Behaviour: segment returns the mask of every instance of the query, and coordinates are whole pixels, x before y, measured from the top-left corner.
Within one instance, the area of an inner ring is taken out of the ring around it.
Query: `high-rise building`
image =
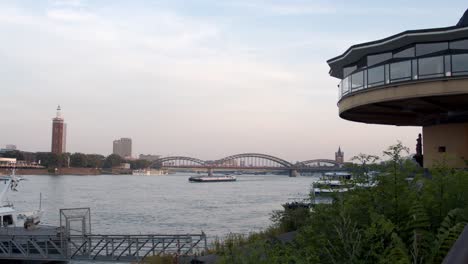
[[[349,48],[343,54],[329,60],[330,75],[340,79],[338,108],[340,117],[352,121],[367,123],[402,126],[417,126],[422,127],[422,146],[418,146],[418,152],[425,168],[430,168],[442,162],[451,167],[458,168],[468,168],[466,161],[468,155],[468,9],[455,26],[407,31],[375,41],[354,45]]]
[[[128,158],[132,156],[132,140],[129,138],[120,138],[122,139],[114,140],[113,143],[113,154],[116,154],[122,157],[123,158]]]
[[[66,152],[66,124],[64,121],[64,119],[61,114],[61,109],[60,104],[57,108],[56,118],[53,118],[52,135],[52,143],[51,152],[56,154],[60,154]]]
[[[344,163],[344,152],[341,151],[341,147],[340,146],[337,152],[335,152],[335,161],[338,163]]]

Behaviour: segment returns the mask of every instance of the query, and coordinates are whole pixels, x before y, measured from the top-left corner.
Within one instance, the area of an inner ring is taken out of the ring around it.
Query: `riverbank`
[[[59,168],[55,169],[39,168],[25,168],[17,169],[16,172],[17,175],[97,175],[120,174],[131,174],[131,170],[121,169],[112,169],[90,168],[75,168],[72,167],[68,168]],[[11,173],[11,169],[0,168],[0,175],[7,175]]]

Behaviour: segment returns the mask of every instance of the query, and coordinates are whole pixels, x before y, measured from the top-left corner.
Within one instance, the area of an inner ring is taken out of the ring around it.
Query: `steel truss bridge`
[[[316,172],[339,171],[344,170],[344,164],[328,159],[314,159],[293,163],[277,157],[265,154],[255,153],[245,153],[229,156],[218,160],[206,161],[192,157],[180,156],[171,156],[158,159],[153,162],[150,167],[154,168],[177,169],[205,169],[210,173],[214,170],[246,170],[269,171],[288,171],[290,176],[295,176],[299,172]]]

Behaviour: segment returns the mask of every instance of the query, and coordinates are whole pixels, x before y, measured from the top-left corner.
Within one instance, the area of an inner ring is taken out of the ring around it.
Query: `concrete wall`
[[[468,123],[464,123],[460,124],[446,124],[423,127],[423,143],[424,167],[429,168],[445,160],[447,166],[457,168],[467,168],[467,167],[463,159],[468,159]],[[439,152],[439,147],[445,147],[445,152]]]

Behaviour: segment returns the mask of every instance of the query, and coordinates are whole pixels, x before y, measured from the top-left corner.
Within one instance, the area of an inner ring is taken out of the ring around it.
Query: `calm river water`
[[[189,174],[174,174],[163,176],[102,175],[98,176],[24,176],[27,180],[20,183],[19,192],[10,192],[8,196],[18,210],[32,210],[39,206],[39,194],[42,193],[42,207],[45,212],[42,222],[46,224],[59,225],[59,208],[91,207],[92,233],[102,234],[117,233],[125,234],[152,233],[198,233],[203,230],[210,237],[223,236],[231,232],[244,233],[261,230],[270,224],[270,215],[273,210],[282,209],[281,204],[293,198],[307,196],[314,177],[299,177],[293,178],[283,175],[240,175],[237,182],[211,183],[188,183]]]
[[[210,240],[217,236],[222,237],[231,232],[247,234],[253,231],[259,231],[271,224],[269,219],[272,211],[282,209],[281,204],[296,198],[307,197],[312,183],[317,177],[301,177],[291,178],[285,175],[241,175],[236,182],[212,183],[189,183],[188,178],[191,174],[174,174],[162,176],[103,175],[99,176],[24,176],[27,180],[20,183],[17,192],[9,192],[8,197],[19,211],[37,209],[39,205],[39,196],[42,192],[42,208],[45,212],[42,224],[59,225],[59,208],[91,207],[92,233],[99,234],[182,233],[199,233],[204,230]]]

